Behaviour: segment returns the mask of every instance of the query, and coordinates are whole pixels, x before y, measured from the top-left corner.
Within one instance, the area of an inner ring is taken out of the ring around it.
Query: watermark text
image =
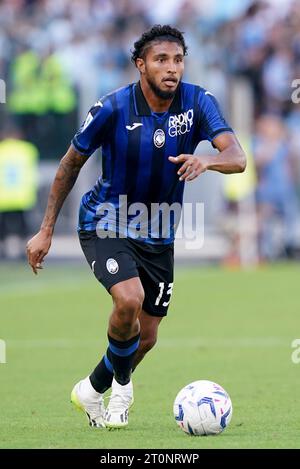
[[[203,248],[204,240],[204,203],[185,203],[181,204],[177,202],[170,204],[165,202],[161,203],[154,203],[146,204],[138,202],[129,204],[126,195],[120,195],[117,203],[113,204],[109,202],[101,204],[97,211],[98,222],[96,231],[99,238],[128,238],[150,240],[156,241],[165,240],[181,239],[185,240],[185,247],[190,250]]]
[[[291,86],[293,88],[295,88],[296,89],[292,92],[291,99],[294,104],[299,104],[300,102],[300,78],[293,80]]]
[[[291,347],[295,349],[292,353],[291,358],[292,362],[295,364],[299,364],[300,362],[300,339],[298,338],[299,339],[294,339],[292,343],[291,342]]]
[[[0,79],[0,104],[2,104],[6,103],[6,85],[4,80]]]
[[[2,364],[6,363],[6,342],[4,340],[0,339],[0,365],[2,362]]]

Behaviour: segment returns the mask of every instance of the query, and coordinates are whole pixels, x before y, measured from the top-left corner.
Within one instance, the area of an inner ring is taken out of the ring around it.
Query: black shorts
[[[161,317],[166,316],[172,293],[173,287],[174,247],[173,243],[168,245],[149,245],[145,243],[128,238],[99,238],[95,231],[91,232],[87,231],[80,231],[79,234],[80,243],[85,256],[94,274],[101,284],[109,291],[112,286],[120,282],[135,277],[139,277],[141,281],[145,294],[143,306],[144,311],[151,315]]]

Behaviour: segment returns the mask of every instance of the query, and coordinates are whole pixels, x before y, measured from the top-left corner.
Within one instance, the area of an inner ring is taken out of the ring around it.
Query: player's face
[[[179,43],[175,42],[162,41],[160,42],[154,42],[146,51],[144,60],[142,60],[140,70],[151,89],[160,99],[169,99],[173,98],[182,77],[184,70],[184,59],[183,48]]]

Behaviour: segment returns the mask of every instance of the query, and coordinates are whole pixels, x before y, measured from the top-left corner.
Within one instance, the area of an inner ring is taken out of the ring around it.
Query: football
[[[175,419],[179,427],[185,432],[190,435],[213,435],[221,433],[229,425],[232,415],[232,405],[231,400],[227,392],[219,384],[206,380],[199,380],[189,384],[179,391],[175,399],[173,408]]]

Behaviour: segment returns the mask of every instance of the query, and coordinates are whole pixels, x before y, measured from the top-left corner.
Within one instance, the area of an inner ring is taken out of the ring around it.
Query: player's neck
[[[160,113],[166,112],[169,108],[174,98],[174,97],[168,100],[163,99],[158,97],[153,91],[148,84],[148,83],[143,80],[140,80],[141,88],[144,96],[150,108],[153,112]]]

